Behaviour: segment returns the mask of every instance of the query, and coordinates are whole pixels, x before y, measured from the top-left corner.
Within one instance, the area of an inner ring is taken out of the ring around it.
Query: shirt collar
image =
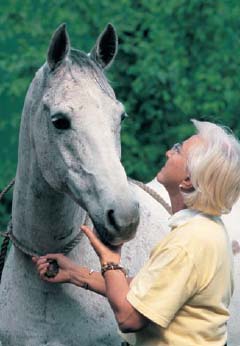
[[[179,226],[184,224],[190,219],[197,216],[200,216],[209,218],[217,222],[221,222],[221,221],[220,217],[216,216],[207,215],[202,213],[199,211],[191,209],[184,209],[175,213],[174,215],[170,217],[169,222],[169,227],[172,229]]]

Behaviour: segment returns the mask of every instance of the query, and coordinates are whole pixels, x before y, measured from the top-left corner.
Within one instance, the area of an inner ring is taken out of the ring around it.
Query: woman
[[[107,247],[88,227],[82,225],[82,230],[89,239],[101,263],[102,273],[93,272],[86,268],[80,267],[61,254],[51,254],[35,259],[41,279],[51,282],[68,282],[91,290],[107,297],[124,338],[132,345],[151,346],[169,345],[184,346],[202,345],[223,346],[227,338],[226,325],[229,315],[228,307],[233,290],[231,249],[226,231],[220,218],[220,214],[229,212],[240,193],[240,145],[234,136],[215,124],[193,120],[198,133],[182,143],[177,143],[166,154],[167,160],[165,165],[158,174],[157,179],[166,187],[171,200],[173,215],[170,221],[171,232],[153,249],[147,262],[133,280],[127,278],[125,271],[120,265],[121,255],[121,246],[114,248]],[[56,259],[60,268],[59,273],[53,278],[47,278],[45,274],[49,265],[47,259]]]

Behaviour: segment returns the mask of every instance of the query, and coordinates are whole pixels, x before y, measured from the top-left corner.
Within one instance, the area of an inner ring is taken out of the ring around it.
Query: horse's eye
[[[121,115],[121,121],[122,121],[128,116],[126,112],[123,112]]]
[[[55,128],[63,130],[69,129],[70,127],[70,122],[68,118],[62,114],[57,114],[53,116],[52,115],[51,120]]]

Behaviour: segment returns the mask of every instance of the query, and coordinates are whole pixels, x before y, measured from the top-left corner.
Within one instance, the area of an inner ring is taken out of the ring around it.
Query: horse
[[[128,241],[123,247],[122,262],[129,271],[130,277],[136,273],[149,255],[151,248],[169,232],[168,223],[169,214],[166,209],[138,186],[128,181],[124,170],[120,162],[121,149],[120,144],[120,133],[121,121],[125,115],[123,106],[116,98],[112,89],[104,76],[104,70],[110,66],[117,54],[117,34],[112,25],[108,25],[98,38],[91,52],[86,54],[70,47],[70,40],[65,26],[61,25],[53,35],[49,46],[46,63],[38,71],[31,84],[26,97],[21,122],[18,159],[18,165],[13,197],[12,222],[12,231],[24,251],[17,246],[11,248],[3,273],[0,288],[0,346],[120,346],[121,341],[113,315],[105,298],[69,284],[55,285],[41,281],[28,253],[34,252],[40,255],[51,252],[58,252],[78,236],[79,225],[86,222],[86,211],[104,241],[113,244]],[[80,265],[99,270],[99,263],[87,239],[80,236],[79,243],[69,251],[68,256]],[[162,197],[167,201],[169,197],[166,190],[154,180],[149,185],[153,188],[159,190]]]
[[[234,272],[234,290],[230,305],[230,318],[228,322],[228,339],[227,346],[240,346],[240,313],[239,315],[240,307],[240,236],[238,220],[239,216],[240,206],[240,200],[238,200],[233,207],[230,213],[222,216],[222,219],[225,225],[232,243],[233,256]]]
[[[0,335],[1,345],[72,345],[87,344],[96,327],[91,320],[99,317],[91,303],[78,304],[78,292],[70,287],[53,287],[40,281],[31,262],[31,254],[40,255],[51,251],[58,252],[66,248],[81,238],[79,234],[79,225],[86,222],[86,211],[103,241],[113,245],[132,239],[135,235],[139,218],[139,205],[129,184],[123,167],[120,160],[120,125],[125,116],[124,106],[117,99],[104,74],[104,69],[110,66],[116,55],[118,43],[116,31],[110,23],[101,34],[89,54],[70,48],[70,40],[64,23],[54,33],[49,46],[46,63],[38,70],[27,92],[21,121],[16,179],[13,196],[12,219],[12,237],[14,245],[11,250],[3,272],[0,293]],[[84,259],[88,250],[80,244],[68,253],[73,259],[77,256]],[[92,308],[92,317],[84,310]],[[81,324],[81,315],[85,317],[85,321]],[[81,302],[87,297],[81,297]],[[89,324],[92,328],[87,331]],[[99,343],[94,341],[90,345]]]

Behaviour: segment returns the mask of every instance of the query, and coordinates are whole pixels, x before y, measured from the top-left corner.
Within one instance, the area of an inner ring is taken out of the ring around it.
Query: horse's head
[[[117,37],[115,29],[109,24],[99,37],[91,53],[87,54],[71,48],[65,25],[61,25],[56,31],[51,39],[46,62],[42,69],[44,77],[42,82],[44,86],[42,96],[32,121],[34,147],[37,154],[37,161],[44,179],[56,190],[67,194],[88,212],[101,238],[112,244],[116,244],[134,237],[139,217],[138,203],[130,191],[125,172],[120,162],[120,134],[121,122],[125,115],[124,107],[117,99],[104,74],[103,70],[111,64],[117,52]]]

